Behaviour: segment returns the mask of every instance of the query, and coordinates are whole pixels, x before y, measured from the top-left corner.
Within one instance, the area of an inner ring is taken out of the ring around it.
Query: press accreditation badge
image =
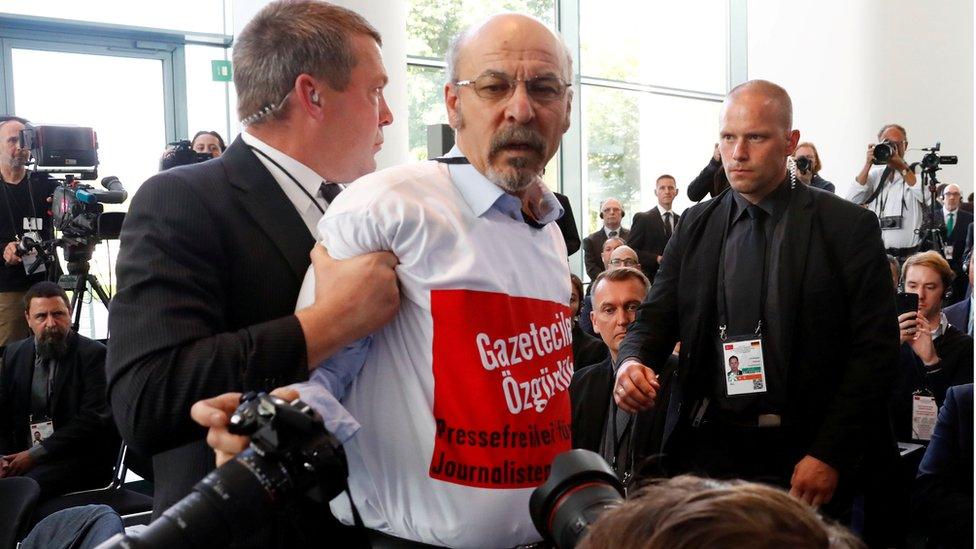
[[[938,407],[933,396],[924,394],[913,394],[912,411],[912,438],[916,440],[930,441],[937,420],[938,412]]]
[[[722,342],[723,354],[723,366],[726,378],[727,396],[762,393],[767,392],[761,338],[749,338],[739,340]]]
[[[53,423],[49,418],[43,418],[39,421],[30,423],[31,442],[31,446],[36,446],[51,436],[54,432]]]
[[[953,258],[954,250],[954,246],[952,245],[948,245],[948,244],[944,246],[944,253],[945,259],[951,261]]]

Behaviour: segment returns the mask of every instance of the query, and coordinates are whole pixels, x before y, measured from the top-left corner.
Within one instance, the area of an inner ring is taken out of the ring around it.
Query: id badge
[[[928,441],[931,439],[937,419],[938,413],[938,407],[933,396],[924,394],[917,393],[912,395],[912,439],[917,440]]]
[[[722,342],[723,356],[723,362],[722,366],[725,373],[727,396],[763,393],[767,391],[761,338],[753,335],[739,339],[729,340]]]
[[[51,436],[54,432],[53,425],[53,421],[48,418],[42,418],[39,421],[30,423],[31,442],[31,446],[36,446]]]
[[[946,245],[944,246],[945,258],[946,260],[950,261],[953,259],[954,247],[953,245]]]

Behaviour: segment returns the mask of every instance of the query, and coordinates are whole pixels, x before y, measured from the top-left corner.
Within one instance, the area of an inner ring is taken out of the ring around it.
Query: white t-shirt
[[[341,401],[362,427],[344,444],[349,464],[349,488],[365,526],[401,538],[450,547],[509,547],[540,540],[528,513],[530,492],[548,477],[549,465],[556,454],[571,448],[568,388],[573,372],[569,299],[571,292],[565,244],[555,222],[536,229],[523,222],[520,201],[498,188],[469,165],[450,165],[429,161],[384,170],[359,179],[338,197],[319,224],[324,244],[334,258],[342,259],[378,250],[391,250],[399,259],[400,309],[391,324],[373,334],[364,364]],[[346,524],[353,522],[345,495],[331,502],[334,514]],[[546,204],[559,204],[547,191]]]

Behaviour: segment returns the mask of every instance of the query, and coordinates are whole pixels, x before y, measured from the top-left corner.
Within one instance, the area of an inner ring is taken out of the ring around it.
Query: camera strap
[[[886,180],[889,176],[891,172],[891,166],[886,166],[879,181],[879,183],[873,192],[868,199],[861,203],[862,206],[866,206],[871,203],[875,201],[883,189]],[[883,213],[883,202],[881,211],[883,215]]]

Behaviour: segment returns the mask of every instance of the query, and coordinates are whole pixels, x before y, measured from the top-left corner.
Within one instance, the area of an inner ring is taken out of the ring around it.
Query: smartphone
[[[897,303],[897,311],[899,316],[908,312],[914,312],[918,310],[918,304],[919,302],[918,295],[914,293],[899,292],[896,297]]]

